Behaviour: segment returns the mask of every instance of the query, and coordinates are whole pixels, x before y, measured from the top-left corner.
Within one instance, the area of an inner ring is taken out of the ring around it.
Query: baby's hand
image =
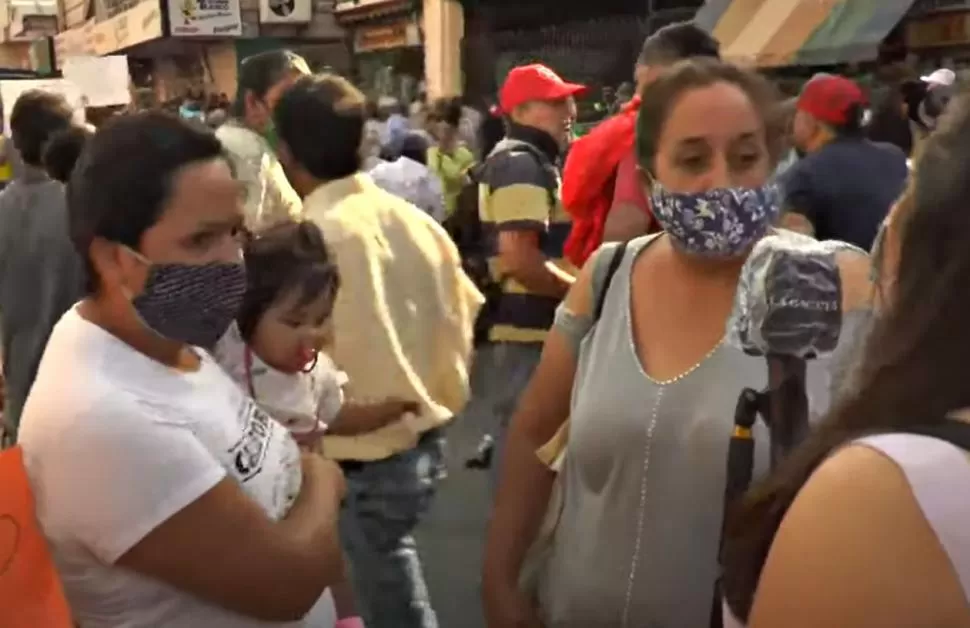
[[[315,446],[325,434],[327,430],[327,425],[321,421],[318,421],[312,430],[304,432],[290,432],[301,448],[313,450]]]

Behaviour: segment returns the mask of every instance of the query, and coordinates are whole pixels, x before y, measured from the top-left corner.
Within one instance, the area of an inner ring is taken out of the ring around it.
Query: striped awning
[[[723,57],[738,64],[761,67],[774,67],[796,65],[825,65],[873,60],[877,57],[880,44],[911,7],[915,0],[709,0],[695,15],[695,22],[713,34],[720,43]]]

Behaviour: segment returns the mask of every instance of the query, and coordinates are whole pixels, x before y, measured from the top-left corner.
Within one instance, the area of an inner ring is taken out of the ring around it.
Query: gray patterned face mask
[[[244,263],[218,262],[198,265],[177,263],[150,263],[148,276],[143,291],[133,299],[132,304],[138,316],[147,327],[162,337],[200,347],[211,348],[220,339],[236,316],[244,298],[247,283]],[[140,254],[135,253],[139,259],[146,261]]]

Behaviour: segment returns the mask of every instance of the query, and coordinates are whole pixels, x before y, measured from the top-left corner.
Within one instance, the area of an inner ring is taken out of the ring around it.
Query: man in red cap
[[[783,174],[781,181],[785,200],[785,211],[781,226],[826,240],[842,240],[869,250],[879,228],[893,203],[902,191],[908,174],[905,154],[894,145],[871,142],[864,137],[863,118],[867,103],[866,95],[857,84],[842,76],[819,74],[806,83],[798,99],[793,123],[792,140],[796,150],[804,157]]]
[[[561,204],[559,162],[571,139],[576,110],[574,96],[586,90],[584,86],[567,82],[541,63],[513,67],[499,91],[499,108],[506,121],[506,136],[494,148],[474,175],[479,184],[479,213],[490,275],[489,286],[483,286],[487,301],[480,320],[472,399],[465,414],[494,427],[493,435],[499,452],[506,426],[519,397],[538,362],[544,338],[553,321],[555,310],[573,282],[576,269],[563,259],[563,247],[570,230],[570,218]]]

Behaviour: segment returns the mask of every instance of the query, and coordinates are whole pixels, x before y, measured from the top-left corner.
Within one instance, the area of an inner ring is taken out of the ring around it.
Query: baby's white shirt
[[[213,350],[213,356],[226,372],[274,418],[295,434],[303,434],[324,429],[336,419],[344,403],[344,387],[348,382],[348,376],[338,368],[331,358],[324,352],[318,352],[316,362],[309,372],[286,373],[269,366],[248,348],[237,327],[234,323]],[[247,351],[251,357],[247,361]]]

